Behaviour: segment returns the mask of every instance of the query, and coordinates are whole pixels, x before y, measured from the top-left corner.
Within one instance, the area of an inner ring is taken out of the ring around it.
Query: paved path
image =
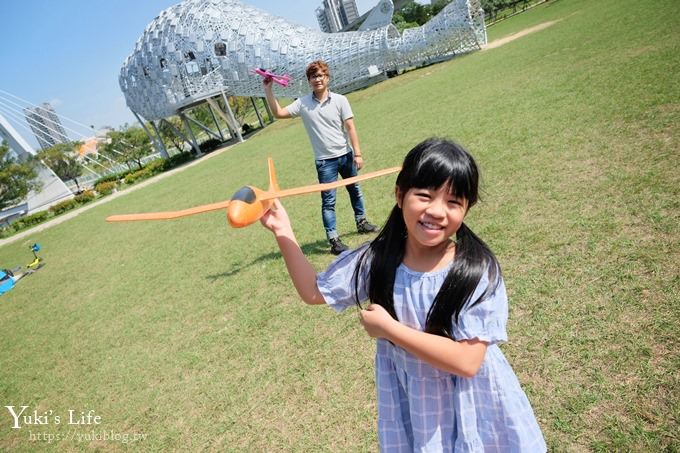
[[[10,237],[4,239],[0,239],[0,247],[12,243],[75,217],[88,210],[117,198],[133,192],[170,176],[222,153],[234,145],[228,145],[228,146],[212,152],[181,166],[157,175],[125,189],[104,197],[94,202],[89,203],[79,208],[70,211],[57,217],[28,229],[20,232]]]

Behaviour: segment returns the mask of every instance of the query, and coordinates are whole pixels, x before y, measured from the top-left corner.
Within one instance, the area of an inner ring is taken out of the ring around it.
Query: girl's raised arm
[[[316,281],[316,271],[304,255],[296,239],[287,213],[279,201],[275,200],[272,208],[260,219],[263,226],[273,232],[285,262],[288,272],[299,295],[304,302],[311,305],[325,304],[325,300],[319,290]]]

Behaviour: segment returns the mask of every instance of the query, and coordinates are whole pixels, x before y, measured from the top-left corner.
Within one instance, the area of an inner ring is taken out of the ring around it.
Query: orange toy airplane
[[[328,183],[311,185],[281,191],[277,182],[273,162],[269,157],[268,161],[269,175],[269,189],[265,191],[253,186],[244,186],[235,193],[230,200],[177,211],[131,214],[113,215],[106,218],[107,222],[117,222],[155,220],[168,220],[208,212],[225,209],[229,223],[234,227],[239,228],[247,226],[259,220],[271,207],[275,199],[315,192],[319,192],[344,186],[361,181],[398,172],[402,167],[394,167]]]

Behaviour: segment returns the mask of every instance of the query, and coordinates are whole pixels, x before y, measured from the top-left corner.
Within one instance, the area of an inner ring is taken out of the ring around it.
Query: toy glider
[[[257,74],[265,78],[269,78],[278,84],[284,87],[288,86],[291,80],[290,76],[286,74],[282,75],[275,74],[262,68],[256,68],[251,71],[253,74]]]
[[[253,186],[244,186],[235,193],[230,200],[177,211],[131,214],[113,215],[105,219],[109,222],[119,222],[153,220],[169,220],[222,209],[227,210],[227,217],[230,225],[236,228],[245,227],[259,220],[272,206],[275,199],[328,190],[349,185],[361,181],[398,172],[402,167],[394,167],[364,174],[328,183],[312,185],[283,190],[279,189],[274,168],[273,161],[270,157],[268,161],[269,175],[269,189],[265,191]]]

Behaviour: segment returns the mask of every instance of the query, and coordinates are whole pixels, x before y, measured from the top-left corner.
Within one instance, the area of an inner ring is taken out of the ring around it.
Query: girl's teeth
[[[430,223],[422,222],[423,225],[428,228],[433,229],[439,229],[439,227],[435,225]]]

